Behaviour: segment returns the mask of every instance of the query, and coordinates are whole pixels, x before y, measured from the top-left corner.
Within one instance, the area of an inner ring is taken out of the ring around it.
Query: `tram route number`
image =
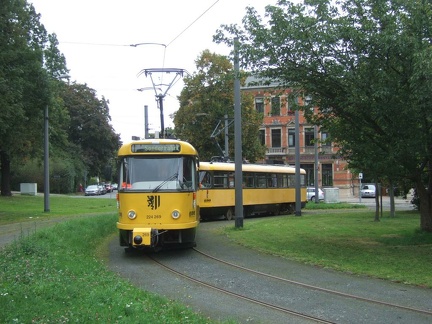
[[[163,217],[160,215],[147,215],[146,218],[149,219],[160,219]]]

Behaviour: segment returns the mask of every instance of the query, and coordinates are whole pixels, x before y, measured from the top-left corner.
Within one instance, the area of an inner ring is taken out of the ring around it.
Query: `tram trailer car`
[[[293,213],[295,209],[295,168],[290,166],[278,165],[242,164],[243,185],[243,195],[244,217],[267,214],[279,215],[281,213]],[[234,181],[235,163],[213,162],[200,162],[199,173],[200,189],[198,195],[198,201],[201,219],[208,219],[220,217],[222,216],[229,220],[234,219],[235,203],[235,186]],[[306,173],[304,169],[300,169],[301,203],[303,209],[306,205],[307,201],[306,184]]]
[[[199,214],[197,202],[198,176],[198,154],[194,147],[186,142],[164,139],[149,139],[125,144],[119,150],[118,155],[120,167],[119,182],[117,201],[119,215],[117,225],[119,232],[120,246],[124,246],[128,249],[132,248],[158,250],[168,247],[191,247],[195,246],[196,229],[199,222]]]

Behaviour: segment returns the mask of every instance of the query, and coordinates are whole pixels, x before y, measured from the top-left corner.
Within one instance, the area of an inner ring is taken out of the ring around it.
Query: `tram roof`
[[[286,165],[278,165],[256,164],[242,164],[242,171],[251,172],[276,173],[286,173],[295,174],[295,167],[290,166]],[[235,163],[223,162],[200,162],[199,170],[210,170],[231,171],[235,171]],[[304,169],[300,169],[301,175],[306,173]]]

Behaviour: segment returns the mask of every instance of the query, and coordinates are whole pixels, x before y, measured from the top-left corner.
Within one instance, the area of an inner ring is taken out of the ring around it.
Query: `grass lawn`
[[[102,198],[94,199],[87,197],[50,195],[50,212],[44,212],[44,197],[40,195],[36,196],[27,196],[18,194],[10,197],[6,197],[0,196],[0,225],[14,222],[33,221],[36,219],[42,220],[62,216],[76,216],[93,213],[110,212],[116,212],[116,199]]]
[[[385,213],[379,222],[374,222],[374,211],[365,210],[339,210],[335,212],[329,210],[306,212],[301,217],[289,216],[282,217],[262,218],[250,222],[246,220],[242,229],[230,227],[225,228],[224,232],[230,239],[249,247],[305,263],[357,274],[362,274],[394,281],[423,286],[432,288],[432,273],[430,269],[432,262],[432,234],[419,231],[419,213],[415,211],[397,212],[397,217],[391,218]]]

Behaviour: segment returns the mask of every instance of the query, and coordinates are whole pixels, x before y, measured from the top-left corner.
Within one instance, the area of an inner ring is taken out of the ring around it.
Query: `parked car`
[[[112,186],[113,190],[118,190],[118,184],[117,183],[113,183]]]
[[[96,185],[89,185],[85,190],[85,196],[96,195],[100,195],[100,190],[98,186]]]
[[[307,187],[307,199],[311,201],[314,201],[315,199],[315,187]],[[318,194],[319,200],[324,200],[324,191],[323,193],[322,189],[318,188]]]
[[[101,195],[105,195],[107,192],[107,191],[104,185],[98,185],[99,189],[100,189],[100,193]]]
[[[113,188],[111,184],[105,184],[106,193],[107,192],[109,193],[113,191]]]
[[[375,198],[376,194],[376,188],[374,184],[364,184],[364,186],[363,184],[360,192],[362,198]]]

